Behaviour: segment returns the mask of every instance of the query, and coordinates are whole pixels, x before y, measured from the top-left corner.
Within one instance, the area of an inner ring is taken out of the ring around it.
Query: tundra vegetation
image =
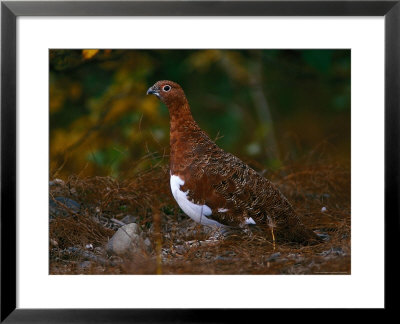
[[[50,129],[49,242],[50,274],[350,274],[351,249],[350,148],[350,50],[77,50],[50,50]],[[262,235],[256,230],[231,233],[216,243],[208,239],[218,234],[195,223],[181,211],[169,191],[169,118],[167,108],[153,97],[145,95],[149,86],[161,79],[175,80],[184,87],[195,120],[223,149],[234,154],[278,186],[294,207],[307,227],[324,234],[326,241],[313,247],[286,243],[273,244],[270,238]]]

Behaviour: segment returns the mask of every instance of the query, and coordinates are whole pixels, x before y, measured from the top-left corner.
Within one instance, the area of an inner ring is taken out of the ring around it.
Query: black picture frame
[[[16,308],[16,189],[16,53],[16,19],[20,16],[384,16],[385,22],[385,310],[393,309],[395,305],[395,289],[398,276],[394,267],[390,266],[393,259],[398,257],[395,240],[399,237],[399,179],[400,73],[400,0],[389,1],[267,1],[100,1],[69,1],[39,1],[19,2],[5,1],[1,3],[1,322],[10,323],[85,323],[90,322],[97,323],[154,322],[236,322],[243,315],[254,319],[258,316],[265,316],[265,310],[233,310],[219,309],[206,312],[204,310],[170,309],[22,309]]]

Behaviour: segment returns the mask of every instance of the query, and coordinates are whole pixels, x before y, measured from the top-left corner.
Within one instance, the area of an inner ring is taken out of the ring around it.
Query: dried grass
[[[67,217],[57,217],[50,222],[50,242],[57,242],[50,246],[50,274],[57,274],[129,274],[292,274],[321,274],[350,273],[351,250],[350,245],[351,224],[350,219],[350,168],[337,164],[330,164],[325,161],[317,163],[292,165],[267,176],[277,185],[292,203],[299,214],[303,214],[303,222],[309,227],[329,235],[329,241],[313,246],[302,246],[290,244],[278,244],[275,249],[271,241],[256,231],[249,233],[234,233],[222,240],[215,242],[206,242],[212,234],[205,228],[195,224],[179,210],[170,193],[168,169],[161,167],[154,168],[129,179],[119,181],[109,177],[80,178],[71,176],[64,184],[49,187],[51,195],[71,198],[80,203],[82,209],[78,214]],[[152,252],[142,251],[114,262],[112,257],[102,254],[106,262],[98,262],[92,259],[90,267],[83,269],[78,265],[87,258],[84,254],[76,254],[73,259],[65,250],[71,247],[85,248],[90,243],[94,248],[103,248],[116,229],[96,220],[96,217],[120,220],[128,214],[136,216],[138,223],[146,236],[150,238],[154,248]],[[159,210],[161,237],[153,218],[156,214]],[[156,242],[160,242],[158,249]]]

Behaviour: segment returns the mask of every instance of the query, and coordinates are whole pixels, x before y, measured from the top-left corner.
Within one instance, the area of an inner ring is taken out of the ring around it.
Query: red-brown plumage
[[[320,241],[319,237],[312,231],[303,225],[289,202],[283,195],[270,181],[263,177],[236,157],[218,147],[197,124],[192,117],[187,99],[182,89],[178,84],[171,81],[158,81],[146,93],[155,95],[168,106],[170,117],[170,170],[171,174],[179,177],[184,183],[179,189],[186,194],[188,199],[195,204],[208,206],[212,212],[208,218],[227,226],[241,227],[246,226],[246,222],[250,217],[260,228],[274,228],[275,236],[281,240],[305,243],[312,243]]]

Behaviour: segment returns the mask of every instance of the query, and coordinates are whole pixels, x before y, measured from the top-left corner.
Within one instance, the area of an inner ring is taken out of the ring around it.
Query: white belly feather
[[[186,192],[181,191],[180,188],[185,183],[180,177],[175,175],[171,175],[170,180],[170,184],[172,193],[176,201],[182,210],[192,219],[196,222],[203,225],[216,226],[224,226],[218,222],[208,218],[212,213],[211,209],[206,205],[198,205],[190,201],[187,197],[188,191]]]

